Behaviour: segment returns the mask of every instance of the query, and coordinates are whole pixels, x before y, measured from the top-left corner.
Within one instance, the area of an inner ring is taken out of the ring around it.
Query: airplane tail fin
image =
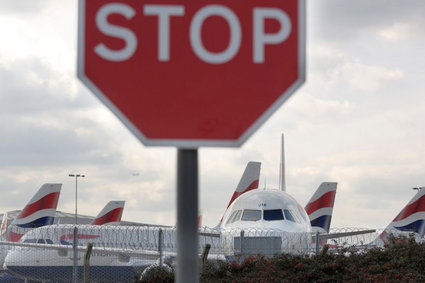
[[[226,208],[227,209],[234,201],[236,199],[241,195],[251,190],[259,188],[258,187],[259,183],[259,179],[261,168],[261,162],[259,162],[249,161],[247,165],[241,178]],[[221,225],[223,218],[223,216],[220,221],[216,226],[214,229],[218,229]]]
[[[425,234],[425,188],[421,188],[415,195],[400,212],[385,229],[378,237],[381,240],[386,244],[388,240],[388,236],[391,234],[396,234],[402,232],[414,232],[421,237]]]
[[[41,187],[15,219],[10,225],[9,231],[7,234],[7,240],[15,242],[19,241],[23,234],[31,229],[47,225],[53,224],[62,184],[54,184],[48,183],[41,186]]]
[[[310,220],[313,232],[319,231],[320,232],[325,232],[329,233],[330,226],[332,215],[336,192],[337,186],[337,182],[322,182],[309,201],[305,208]]]
[[[96,217],[90,224],[92,225],[96,225],[115,224],[121,221],[123,211],[125,203],[125,201],[111,201],[106,204],[106,205]]]
[[[256,162],[250,161],[247,165],[238,185],[229,202],[227,206],[227,208],[232,204],[235,199],[244,193],[254,189],[257,189],[259,184],[259,177],[261,168],[261,164],[260,162]]]

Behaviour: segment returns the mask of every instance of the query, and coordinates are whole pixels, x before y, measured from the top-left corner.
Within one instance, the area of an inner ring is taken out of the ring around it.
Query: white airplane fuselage
[[[102,253],[98,251],[93,252],[90,259],[90,276],[92,282],[131,282],[147,267],[157,262],[158,241],[160,228],[156,227],[130,226],[120,226],[108,225],[104,226],[78,225],[78,245],[85,247],[88,243],[92,243],[94,247],[98,247],[116,251],[122,250],[122,256],[115,254]],[[69,248],[73,243],[73,235],[74,225],[62,224],[37,228],[26,233],[19,242],[31,244],[36,243],[43,245],[47,248],[39,248],[18,247],[9,251],[5,260],[5,266],[10,273],[16,276],[32,280],[38,280],[69,281],[72,276],[72,269],[74,256],[72,249],[48,249],[48,245],[62,245]],[[164,253],[175,251],[175,228],[161,228],[163,232],[163,249]],[[79,278],[82,278],[84,252],[78,252]],[[147,251],[146,255],[125,257],[127,250]],[[200,245],[204,245],[209,237],[200,237]],[[216,236],[212,241],[218,242],[219,240]]]
[[[277,230],[283,232],[291,232],[295,233],[304,232],[311,232],[311,225],[307,214],[304,209],[294,198],[284,191],[274,190],[265,190],[257,189],[248,192],[237,198],[227,210],[223,218],[221,229],[224,231],[232,229],[254,229]]]
[[[274,190],[265,190],[257,189],[245,193],[237,198],[227,210],[220,225],[221,244],[226,257],[232,260],[232,258],[241,256],[260,254],[267,256],[271,256],[282,253],[300,254],[308,252],[312,245],[311,226],[309,219],[304,209],[294,198],[284,191]]]

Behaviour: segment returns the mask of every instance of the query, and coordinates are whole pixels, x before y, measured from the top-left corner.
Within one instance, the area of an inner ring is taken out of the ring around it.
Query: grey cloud
[[[37,1],[29,0],[20,0],[16,1],[6,0],[0,0],[0,14],[4,14],[8,15],[11,13],[16,13],[23,14],[21,13],[30,14],[38,13],[44,10],[50,2],[50,0],[35,0]]]
[[[36,125],[21,123],[12,123],[1,128],[3,137],[0,146],[0,151],[1,157],[0,162],[0,166],[7,166],[23,164],[28,166],[61,164],[85,162],[99,163],[104,162],[116,162],[117,156],[112,155],[106,156],[102,153],[108,150],[102,145],[101,138],[98,140],[82,139],[76,136],[71,129],[61,130]]]
[[[314,10],[314,18],[310,18],[313,24],[309,26],[313,31],[318,33],[317,39],[330,40],[344,40],[345,44],[349,44],[351,38],[356,37],[359,32],[365,32],[382,28],[389,27],[395,23],[411,23],[419,27],[424,26],[425,22],[423,15],[425,8],[425,2],[420,0],[410,0],[406,1],[390,0],[376,0],[372,1],[368,0],[349,1],[333,0],[309,1],[309,8]]]
[[[26,115],[41,112],[65,109],[86,107],[93,106],[95,101],[92,96],[84,95],[78,96],[78,100],[72,100],[70,94],[73,77],[64,77],[57,73],[39,60],[35,59],[19,60],[17,62],[0,65],[0,104],[1,114],[10,113],[13,115],[26,114]]]
[[[109,149],[113,143],[104,143],[109,136],[108,125],[103,125],[96,121],[77,114],[100,104],[88,93],[78,92],[73,99],[67,92],[71,91],[69,86],[71,78],[63,79],[48,66],[36,60],[26,60],[7,65],[0,65],[0,116],[1,120],[0,127],[2,134],[0,145],[0,166],[7,166],[21,164],[35,165],[39,164],[60,164],[82,162],[116,162],[120,158],[118,153],[111,154]],[[76,129],[83,129],[85,134],[77,134]]]

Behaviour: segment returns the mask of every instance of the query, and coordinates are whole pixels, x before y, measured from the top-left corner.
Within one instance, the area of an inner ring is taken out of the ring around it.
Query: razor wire
[[[124,226],[104,226],[78,225],[78,250],[77,254],[78,272],[78,282],[82,282],[83,278],[84,248],[90,243],[94,244],[90,262],[90,282],[132,282],[141,275],[146,268],[162,264],[174,268],[176,253],[176,227]],[[74,225],[52,225],[35,229],[23,236],[20,243],[27,244],[33,244],[33,246],[17,247],[3,241],[0,250],[3,254],[7,253],[6,268],[0,278],[6,275],[41,281],[50,281],[71,282],[74,253],[72,249]],[[314,233],[292,233],[269,229],[240,229],[218,230],[205,227],[199,229],[199,238],[198,251],[200,255],[207,244],[211,245],[208,260],[232,260],[258,254],[268,256],[284,253],[309,255],[317,253]],[[373,247],[373,243],[382,230],[372,233],[349,236],[334,239],[320,240],[320,249],[325,245],[332,249],[351,247],[358,247],[362,249]],[[340,228],[331,229],[330,233],[337,233],[356,232],[366,230],[357,228]]]

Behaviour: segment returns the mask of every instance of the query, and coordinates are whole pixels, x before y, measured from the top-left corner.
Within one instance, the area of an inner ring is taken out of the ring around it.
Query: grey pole
[[[176,283],[199,283],[199,278],[198,240],[197,213],[198,215],[198,149],[178,149],[177,160],[177,258]]]
[[[316,240],[315,244],[316,250],[316,256],[319,252],[320,248],[320,244],[319,239],[321,238],[319,238],[320,236],[319,232],[316,232]]]
[[[77,196],[78,188],[78,177],[80,177],[84,178],[85,176],[86,175],[78,174],[69,174],[69,177],[75,177],[75,225],[77,225],[77,200],[78,194]]]
[[[240,233],[240,252],[242,257],[243,257],[244,251],[244,231],[243,229]]]
[[[74,283],[78,283],[78,254],[77,250],[78,242],[78,229],[75,225],[73,233],[73,267],[72,282]]]
[[[75,224],[76,226],[78,222],[77,219],[78,219],[77,216],[77,206],[78,194],[77,196],[78,188],[78,176],[80,175],[76,175],[75,178]]]
[[[77,199],[78,185],[78,177],[83,177],[84,179],[85,175],[79,174],[69,174],[69,177],[75,177],[75,217],[74,221],[75,221],[74,233],[73,238],[74,236],[73,243],[73,251],[74,255],[73,262],[73,272],[72,279],[73,283],[77,283],[78,281],[78,254],[77,249],[78,243],[78,239],[77,218],[77,203],[78,197]]]
[[[159,264],[162,268],[163,264],[163,231],[160,227],[158,237],[158,242],[159,258]]]
[[[93,245],[94,244],[90,243],[87,245],[86,252],[84,258],[84,273],[83,282],[85,283],[89,283],[90,281],[90,259],[92,251]]]

